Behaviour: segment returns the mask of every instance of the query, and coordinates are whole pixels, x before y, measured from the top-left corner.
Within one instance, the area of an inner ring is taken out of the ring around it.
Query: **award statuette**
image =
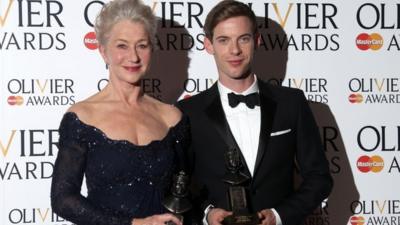
[[[247,181],[249,180],[249,177],[239,171],[241,167],[240,159],[238,150],[233,148],[228,150],[225,154],[225,161],[228,172],[227,172],[222,180],[229,185],[228,196],[229,205],[233,214],[225,218],[223,222],[224,225],[254,225],[259,224],[259,219],[257,214],[250,212],[247,201],[247,197],[245,187],[241,186]]]
[[[171,190],[171,195],[164,199],[162,203],[165,208],[170,212],[174,214],[179,219],[183,222],[184,218],[183,218],[182,214],[188,211],[192,208],[192,204],[190,202],[187,197],[188,195],[187,188],[188,180],[188,176],[183,172],[185,171],[180,171],[179,174],[175,175],[173,179],[173,184]],[[174,225],[176,224],[172,222],[168,222],[167,225]]]

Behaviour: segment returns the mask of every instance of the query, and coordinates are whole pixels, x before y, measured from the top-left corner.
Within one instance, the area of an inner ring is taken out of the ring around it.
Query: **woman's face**
[[[151,45],[148,33],[146,30],[144,25],[140,22],[134,22],[127,20],[121,20],[114,25],[108,35],[107,43],[99,47],[101,55],[109,67],[110,75],[110,80],[116,79],[119,82],[126,82],[132,84],[137,84],[144,75],[148,69],[151,56]]]

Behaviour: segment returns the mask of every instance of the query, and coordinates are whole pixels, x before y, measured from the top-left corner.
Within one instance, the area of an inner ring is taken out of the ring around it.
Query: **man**
[[[218,82],[209,89],[190,98],[179,102],[178,105],[184,113],[189,116],[191,123],[192,143],[189,151],[193,185],[197,187],[195,194],[204,213],[204,221],[211,225],[221,224],[224,218],[230,215],[227,197],[228,186],[222,180],[227,170],[224,155],[227,150],[235,148],[241,151],[242,172],[252,178],[247,184],[250,206],[258,215],[263,225],[281,224],[286,225],[300,224],[330,193],[332,186],[332,181],[329,171],[328,164],[323,151],[317,127],[304,95],[300,90],[269,85],[258,79],[252,71],[251,66],[255,49],[260,44],[260,36],[257,30],[256,17],[250,8],[245,4],[230,0],[222,1],[211,10],[206,19],[204,29],[206,36],[204,43],[207,52],[214,56],[219,76]],[[295,191],[293,181],[295,165],[299,168],[303,181]],[[243,95],[235,98],[233,93]]]

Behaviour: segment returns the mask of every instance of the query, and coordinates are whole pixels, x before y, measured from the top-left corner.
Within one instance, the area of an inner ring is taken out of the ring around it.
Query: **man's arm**
[[[275,208],[282,220],[283,225],[289,225],[296,224],[303,220],[316,209],[323,200],[328,197],[333,185],[333,181],[329,171],[329,165],[322,146],[318,129],[312,113],[304,94],[302,92],[297,95],[297,106],[296,143],[296,159],[302,179],[302,182],[296,192],[294,193],[278,205]]]

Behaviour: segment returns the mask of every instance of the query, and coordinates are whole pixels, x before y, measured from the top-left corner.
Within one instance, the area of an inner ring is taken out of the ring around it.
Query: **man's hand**
[[[212,208],[208,213],[207,217],[207,221],[209,225],[221,225],[221,223],[224,219],[226,217],[233,214],[232,213],[232,212],[227,211],[223,209],[217,208]]]
[[[261,223],[259,224],[264,225],[276,225],[276,219],[274,214],[271,209],[265,209],[260,211],[259,210],[258,215],[259,216]]]

